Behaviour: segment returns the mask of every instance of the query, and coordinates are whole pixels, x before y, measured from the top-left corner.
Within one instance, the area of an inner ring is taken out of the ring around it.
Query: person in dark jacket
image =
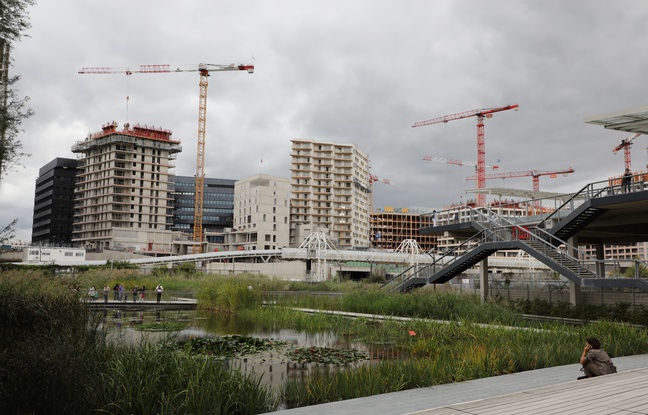
[[[586,344],[581,355],[580,362],[583,366],[583,370],[586,375],[578,378],[578,379],[582,379],[609,374],[616,373],[616,368],[608,354],[602,349],[599,340],[593,336],[586,339]]]
[[[631,169],[626,168],[623,176],[622,177],[622,189],[623,193],[627,193],[631,191],[632,177],[633,176],[631,171],[629,170]]]

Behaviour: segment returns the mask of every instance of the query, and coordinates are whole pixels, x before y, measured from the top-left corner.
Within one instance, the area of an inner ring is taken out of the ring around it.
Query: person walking
[[[117,301],[118,301],[119,285],[117,282],[113,288],[114,296],[114,300]]]
[[[107,303],[108,303],[108,300],[110,291],[110,287],[106,284],[105,283],[103,290],[104,298],[104,302]]]
[[[608,374],[616,373],[617,370],[609,356],[601,347],[600,342],[596,337],[588,337],[580,359],[585,375],[578,378],[579,380]]]
[[[132,298],[134,304],[135,302],[136,304],[139,293],[139,290],[137,285],[135,285],[132,291]]]
[[[632,173],[629,168],[626,168],[623,176],[622,177],[622,189],[623,193],[627,193],[631,191],[632,177]]]
[[[126,297],[124,291],[124,287],[123,283],[119,285],[118,291],[119,293],[118,297],[118,301],[123,302],[127,301],[126,300]]]
[[[157,299],[157,303],[160,303],[162,295],[162,294],[164,290],[163,286],[160,283],[158,286],[157,284],[156,290],[155,288]]]

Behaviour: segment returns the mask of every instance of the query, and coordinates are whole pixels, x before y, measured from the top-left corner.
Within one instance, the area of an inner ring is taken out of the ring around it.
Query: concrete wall
[[[272,277],[294,280],[307,280],[305,263],[301,261],[291,261],[288,262],[254,263],[234,262],[224,263],[220,262],[207,264],[207,272],[223,274],[232,273],[236,274],[245,272],[258,273]]]

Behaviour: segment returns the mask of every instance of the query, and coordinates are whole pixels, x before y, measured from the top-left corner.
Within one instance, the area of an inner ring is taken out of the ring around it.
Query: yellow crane
[[[200,76],[200,83],[198,129],[195,191],[193,245],[194,254],[202,252],[203,232],[203,210],[204,188],[204,164],[207,94],[209,73],[216,71],[246,71],[251,74],[254,72],[254,64],[231,64],[227,65],[217,64],[206,64],[202,63],[197,65],[184,65],[156,64],[140,65],[137,69],[104,67],[85,67],[78,71],[79,74],[122,74],[131,75],[135,73],[165,73],[198,72]]]

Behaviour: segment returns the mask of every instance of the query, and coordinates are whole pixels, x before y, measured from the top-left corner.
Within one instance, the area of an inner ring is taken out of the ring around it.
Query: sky
[[[57,157],[76,158],[70,147],[110,121],[167,128],[184,147],[176,162],[176,175],[195,175],[199,96],[198,73],[78,75],[82,67],[137,68],[141,63],[178,65],[254,63],[256,72],[215,72],[209,78],[206,130],[205,176],[238,180],[260,173],[290,178],[291,138],[355,144],[370,157],[371,173],[394,184],[374,183],[374,206],[442,208],[474,198],[475,181],[466,181],[475,168],[423,161],[424,155],[475,162],[477,158],[476,117],[413,128],[412,123],[459,112],[518,104],[519,111],[501,111],[485,121],[486,165],[499,165],[497,172],[575,170],[574,174],[540,178],[540,191],[574,193],[587,184],[623,174],[623,154],[611,152],[622,139],[632,135],[585,123],[585,118],[646,105],[648,2],[640,0],[541,0],[351,0],[304,1],[298,0],[221,1],[117,0],[106,2],[40,0],[28,10],[32,27],[14,48],[12,74],[22,76],[16,87],[20,96],[28,96],[35,115],[23,123],[20,139],[28,156],[0,182],[0,226],[17,217],[16,239],[31,240],[35,182],[40,167]],[[641,136],[632,145],[633,171],[646,171],[648,138]],[[532,189],[532,177],[487,180],[486,186]]]

